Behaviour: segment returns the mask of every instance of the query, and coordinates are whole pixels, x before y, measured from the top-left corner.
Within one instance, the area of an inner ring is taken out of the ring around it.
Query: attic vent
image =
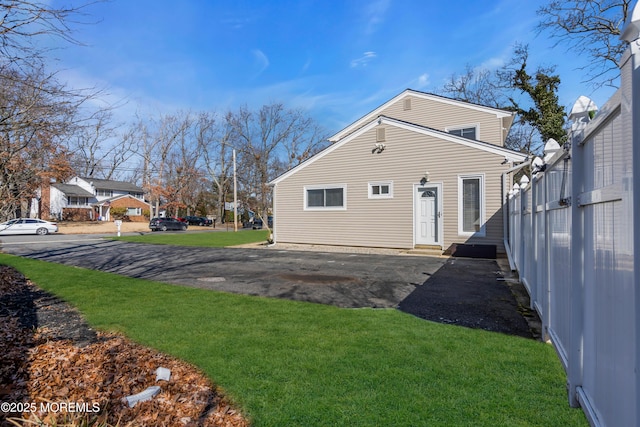
[[[377,128],[376,131],[376,142],[384,142],[386,139],[386,135],[385,128]]]
[[[411,105],[411,98],[405,98],[403,102],[403,109],[406,110],[411,110],[412,106]]]

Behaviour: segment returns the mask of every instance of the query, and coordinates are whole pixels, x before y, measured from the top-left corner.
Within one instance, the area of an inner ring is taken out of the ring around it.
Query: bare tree
[[[236,139],[241,161],[243,183],[248,189],[248,195],[255,199],[257,212],[261,217],[267,214],[271,201],[271,194],[268,182],[284,171],[286,166],[294,165],[314,154],[319,146],[319,130],[311,118],[307,117],[303,111],[286,109],[283,104],[276,103],[265,105],[256,112],[251,111],[246,107],[242,107],[235,113],[228,114],[226,119],[233,131],[232,138]],[[288,160],[282,161],[282,155],[286,153]]]
[[[44,65],[44,54],[48,52],[38,40],[43,39],[59,38],[66,42],[78,43],[73,39],[70,24],[74,18],[81,16],[83,7],[56,7],[44,2],[21,0],[4,0],[0,5],[0,217],[21,216],[24,208],[28,207],[28,201],[37,195],[37,190],[43,181],[55,177],[63,177],[69,174],[67,154],[62,143],[74,130],[79,121],[79,109],[93,94],[88,92],[71,90],[57,80],[55,73],[47,71]]]
[[[105,179],[114,179],[119,180],[123,179],[125,174],[131,182],[135,182],[135,171],[128,169],[128,165],[131,165],[132,158],[139,152],[139,145],[140,141],[130,131],[126,131],[119,135],[112,146],[108,150],[108,156],[105,160],[105,165],[103,169],[103,175]]]
[[[486,69],[476,68],[467,65],[464,74],[453,74],[439,92],[456,99],[476,104],[488,106],[496,108],[501,108],[507,101],[503,92],[500,82],[496,80],[495,75],[492,71]]]
[[[141,121],[137,124],[135,133],[139,135],[141,142],[138,153],[143,163],[143,186],[147,191],[151,202],[155,203],[155,214],[158,214],[161,204],[176,213],[178,208],[184,205],[179,191],[184,182],[183,178],[190,174],[190,164],[184,169],[181,168],[190,161],[181,161],[178,152],[187,141],[186,137],[193,120],[189,113],[172,115],[164,115],[157,121]]]
[[[175,196],[168,200],[168,204],[176,208],[176,215],[178,209],[186,209],[187,215],[191,214],[196,205],[204,184],[203,173],[199,168],[202,151],[197,143],[197,139],[194,133],[196,122],[191,114],[187,113],[180,116],[179,136],[176,139],[169,157],[168,166],[166,170],[167,181],[167,187],[172,188]]]
[[[541,19],[537,29],[541,32],[548,31],[551,36],[557,40],[558,44],[563,44],[579,55],[585,55],[589,58],[588,65],[581,68],[589,72],[586,81],[592,83],[594,87],[608,86],[617,86],[615,82],[619,75],[618,61],[625,49],[625,43],[619,38],[622,27],[628,16],[631,0],[576,0],[566,1],[554,0],[539,8],[537,12]]]
[[[42,68],[33,69],[27,74],[20,70],[0,72],[0,217],[21,216],[24,201],[34,196],[52,159],[64,155],[62,140],[72,130],[77,109],[87,99],[68,90],[56,80],[54,75],[47,74]]]
[[[68,43],[80,44],[73,36],[71,24],[76,23],[84,23],[80,19],[88,16],[82,11],[88,6],[96,1],[79,6],[52,6],[51,2],[30,0],[3,0],[0,4],[0,55],[5,62],[20,64],[31,66],[35,63],[39,63],[47,49],[38,43],[37,39],[44,37],[51,38],[58,38]]]
[[[78,125],[75,134],[69,139],[68,144],[69,151],[73,153],[73,163],[78,175],[106,179],[113,179],[122,178],[121,167],[129,162],[132,156],[136,151],[137,140],[133,137],[130,130],[119,136],[117,128],[112,122],[113,116],[110,109],[105,108],[96,111]]]
[[[217,195],[217,199],[218,203],[216,211],[224,222],[225,219],[225,204],[227,200],[227,194],[231,191],[232,165],[232,152],[234,148],[231,140],[233,132],[228,120],[218,121],[214,114],[206,113],[202,113],[197,120],[196,129],[197,141],[203,156],[204,168],[214,187],[214,191]]]

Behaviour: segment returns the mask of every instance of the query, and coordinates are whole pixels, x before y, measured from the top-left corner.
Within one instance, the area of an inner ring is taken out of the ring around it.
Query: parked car
[[[152,218],[149,224],[149,228],[153,231],[160,231],[175,230],[186,231],[189,225],[174,218]]]
[[[54,233],[58,231],[58,227],[56,223],[51,222],[35,218],[21,218],[17,219],[13,219],[0,224],[0,235],[17,234],[30,234],[45,235],[49,233]]]
[[[256,216],[255,218],[254,216],[252,228],[255,229],[262,229],[263,227],[263,220],[259,217]],[[271,228],[273,227],[273,216],[268,216],[267,221],[268,227]]]
[[[207,226],[213,225],[212,224],[212,220],[209,219],[204,217],[194,216],[186,216],[185,218],[186,222],[190,225]]]

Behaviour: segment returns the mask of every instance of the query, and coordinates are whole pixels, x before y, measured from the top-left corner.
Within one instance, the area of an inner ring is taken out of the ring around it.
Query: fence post
[[[640,265],[640,228],[637,218],[640,213],[640,4],[636,4],[620,38],[629,43],[631,67],[630,83],[631,91],[623,91],[623,108],[630,108],[632,120],[629,125],[632,139],[633,170],[632,174],[633,197],[630,215],[633,232],[633,281],[636,285],[634,291],[635,295],[634,302],[636,328],[640,323],[640,287],[638,283],[640,276],[638,269]],[[636,335],[635,340],[635,394],[637,400],[640,396],[640,338]],[[640,422],[640,405],[636,405],[635,410],[636,423]],[[622,85],[625,86],[624,75]]]
[[[530,186],[531,198],[530,206],[529,208],[531,212],[531,235],[532,243],[530,256],[533,261],[530,271],[530,286],[531,290],[530,307],[534,310],[535,306],[534,302],[539,299],[540,285],[540,281],[538,277],[538,271],[540,260],[538,256],[539,252],[538,249],[539,243],[538,234],[540,231],[536,220],[537,216],[537,202],[539,187],[538,177],[535,175],[536,171],[536,159],[532,164],[532,174]],[[540,317],[543,318],[542,313],[540,313]]]
[[[578,388],[583,385],[584,337],[584,306],[585,302],[584,279],[584,222],[583,213],[579,205],[579,196],[584,190],[584,169],[583,132],[589,121],[589,110],[593,108],[591,100],[582,96],[575,103],[568,118],[572,121],[568,144],[570,144],[572,173],[570,206],[571,212],[571,280],[570,288],[571,302],[570,329],[570,339],[568,355],[568,372],[567,376],[569,396],[569,402],[572,407],[579,407]]]

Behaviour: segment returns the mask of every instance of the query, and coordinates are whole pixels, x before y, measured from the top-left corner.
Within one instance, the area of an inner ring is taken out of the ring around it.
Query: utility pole
[[[237,213],[237,186],[236,165],[236,151],[234,148],[232,152],[233,154],[233,165],[234,193],[234,232],[238,232]]]

